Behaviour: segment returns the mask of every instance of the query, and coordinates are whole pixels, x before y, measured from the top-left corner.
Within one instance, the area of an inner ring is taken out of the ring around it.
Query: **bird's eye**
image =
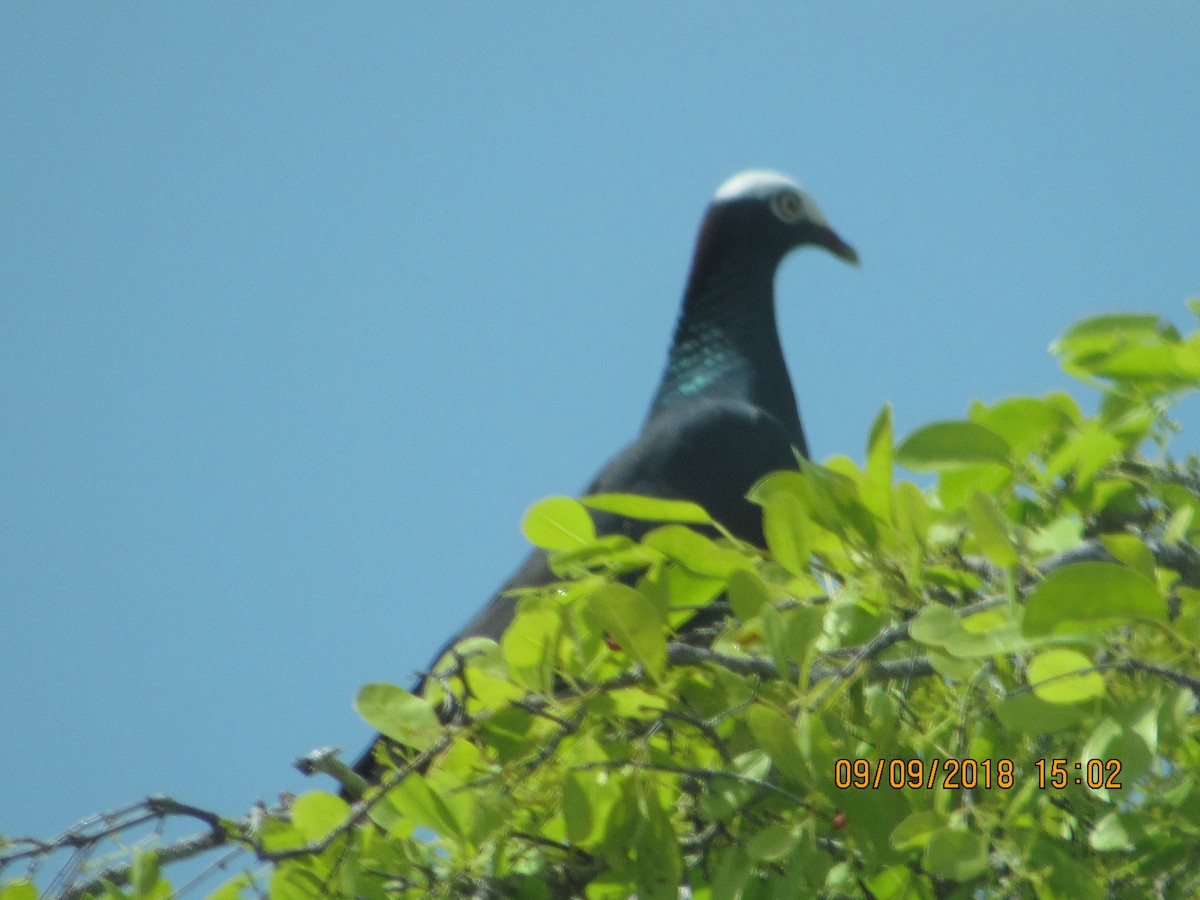
[[[803,214],[803,201],[799,195],[791,191],[783,191],[773,197],[771,203],[772,210],[783,221],[790,224],[799,220]]]

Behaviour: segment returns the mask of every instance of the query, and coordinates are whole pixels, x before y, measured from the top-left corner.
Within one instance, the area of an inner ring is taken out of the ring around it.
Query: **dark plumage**
[[[776,327],[773,280],[779,263],[791,250],[804,245],[819,246],[848,262],[857,263],[857,253],[832,230],[817,207],[791,177],[756,169],[732,177],[716,193],[701,226],[665,373],[638,439],[607,464],[583,493],[621,492],[695,501],[739,538],[762,545],[761,512],[743,496],[767,472],[794,466],[793,448],[807,456],[807,447]],[[517,600],[506,592],[555,581],[542,551],[534,551],[483,608],[434,658],[465,636],[499,638],[515,616]],[[637,538],[650,526],[609,514],[596,514],[598,534],[624,533]],[[356,763],[355,770],[369,779],[379,774],[370,749]]]

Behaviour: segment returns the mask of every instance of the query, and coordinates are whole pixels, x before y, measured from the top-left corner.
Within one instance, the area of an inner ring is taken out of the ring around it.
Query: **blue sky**
[[[863,4],[662,4],[619,9],[605,4],[274,4],[0,4],[0,684],[0,833],[51,835],[82,817],[160,791],[231,814],[308,783],[288,767],[292,758],[329,743],[356,754],[370,734],[350,706],[360,683],[408,680],[522,558],[521,512],[541,495],[574,492],[637,431],[661,371],[696,228],[711,191],[732,172],[762,165],[797,175],[864,261],[859,271],[810,250],[789,258],[777,281],[781,332],[814,456],[861,455],[868,424],[884,402],[894,403],[898,433],[963,413],[970,401],[1069,387],[1045,347],[1073,320],[1118,308],[1157,311],[1189,327],[1183,300],[1200,292],[1200,8],[1190,3]],[[1186,449],[1196,449],[1196,403],[1183,407]]]

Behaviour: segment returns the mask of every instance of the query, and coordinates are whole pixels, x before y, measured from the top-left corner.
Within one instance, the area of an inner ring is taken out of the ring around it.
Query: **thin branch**
[[[1196,700],[1200,703],[1200,678],[1190,676],[1178,671],[1148,664],[1135,659],[1128,659],[1115,664],[1113,668],[1119,671],[1132,672],[1142,672],[1153,675],[1167,681],[1190,690]]]

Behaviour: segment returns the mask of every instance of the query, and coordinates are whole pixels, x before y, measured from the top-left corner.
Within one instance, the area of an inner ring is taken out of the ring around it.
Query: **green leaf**
[[[270,852],[274,852],[298,848],[308,843],[303,834],[288,822],[277,818],[267,818],[259,830],[257,836],[264,848]]]
[[[722,546],[684,525],[672,524],[652,530],[643,539],[643,543],[662,553],[669,558],[699,574],[721,578],[727,577],[734,570],[751,566],[749,559],[736,551]]]
[[[927,645],[940,648],[953,657],[964,659],[995,656],[1024,651],[1030,643],[1021,633],[1018,623],[1006,610],[996,609],[977,614],[964,621],[952,610],[939,604],[929,604],[920,611],[910,626],[910,635],[916,640]]]
[[[563,790],[562,810],[568,838],[575,844],[585,847],[590,845],[598,824],[598,817],[592,795],[596,783],[594,774],[585,772],[572,772],[567,775]]]
[[[1086,318],[1073,325],[1049,346],[1051,352],[1077,364],[1086,366],[1088,361],[1104,358],[1115,349],[1150,338],[1155,339],[1174,331],[1174,327],[1155,314],[1137,313],[1104,314]]]
[[[926,545],[931,524],[931,519],[929,505],[923,492],[912,482],[904,481],[896,486],[893,502],[893,508],[897,529],[913,546],[913,551],[920,552]]]
[[[1153,553],[1143,540],[1132,534],[1118,533],[1114,534],[1101,535],[1100,539],[1105,548],[1117,560],[1150,580],[1155,578],[1155,561]]]
[[[432,705],[427,701],[397,686],[388,684],[367,684],[359,690],[355,704],[358,714],[377,731],[405,746],[422,751],[434,745],[443,733],[443,727]]]
[[[588,608],[622,650],[639,663],[655,681],[660,681],[666,671],[666,640],[663,621],[651,601],[633,589],[617,582],[601,586],[588,597]]]
[[[901,852],[924,848],[936,832],[945,828],[947,824],[946,816],[934,810],[921,810],[910,815],[897,825],[890,835],[891,846]]]
[[[1122,444],[1099,420],[1087,420],[1078,429],[1047,462],[1046,473],[1051,476],[1060,476],[1072,472],[1078,485],[1085,486],[1106,466],[1124,451]]]
[[[443,836],[465,838],[465,830],[450,807],[430,786],[424,776],[412,771],[400,784],[390,789],[381,804],[386,803],[401,817]]]
[[[636,584],[636,589],[653,604],[661,617],[673,627],[677,627],[718,596],[725,587],[725,580],[697,573],[681,565],[659,565],[651,568]]]
[[[788,657],[799,664],[801,671],[800,679],[802,684],[806,684],[808,680],[810,659],[824,631],[826,608],[820,605],[807,605],[802,607],[789,609],[784,615],[785,633],[785,649]]]
[[[138,851],[134,855],[130,876],[131,885],[138,897],[149,897],[160,882],[160,867],[158,853],[154,851]]]
[[[596,539],[595,527],[590,515],[580,502],[571,498],[558,496],[544,499],[533,505],[526,513],[522,522],[522,533],[535,546],[548,550],[572,550],[583,546]]]
[[[1183,342],[1177,329],[1170,323],[1152,314],[1119,314],[1088,319],[1072,327],[1051,349],[1062,357],[1063,368],[1074,375],[1099,377],[1155,390],[1200,386],[1200,344],[1193,338]]]
[[[772,761],[786,779],[800,785],[806,784],[808,777],[808,770],[800,750],[795,729],[790,719],[776,711],[762,704],[755,704],[746,712],[746,722],[758,747],[769,755]]]
[[[1184,541],[1190,529],[1195,516],[1196,509],[1191,506],[1181,506],[1172,513],[1163,531],[1162,539],[1164,544],[1180,543]]]
[[[1069,649],[1052,649],[1041,653],[1030,660],[1028,667],[1028,678],[1034,693],[1041,699],[1051,703],[1068,704],[1078,703],[1105,695],[1105,684],[1090,659],[1077,651]]]
[[[903,900],[934,897],[936,894],[927,876],[919,875],[909,865],[897,864],[882,869],[871,878],[848,879],[847,891],[859,886],[870,892],[864,896],[876,898],[894,900]]]
[[[960,619],[954,611],[943,605],[935,603],[924,606],[910,625],[910,635],[915,641],[932,646],[942,647],[953,638],[962,634],[963,630]]]
[[[1122,348],[1101,361],[1092,362],[1089,367],[1093,374],[1127,383],[1164,388],[1195,386],[1200,379],[1200,351],[1195,344],[1184,344],[1174,343]]]
[[[986,494],[974,492],[967,508],[968,518],[975,536],[982,550],[994,564],[1001,568],[1012,568],[1018,564],[1019,558],[1015,547],[1008,533],[1009,524],[992,499]]]
[[[457,671],[464,662],[475,668],[482,668],[499,673],[505,673],[507,669],[499,645],[493,639],[477,636],[470,636],[457,641],[452,647],[453,653],[448,652],[435,661],[432,671],[440,676],[448,676]]]
[[[996,709],[997,717],[1003,726],[1015,732],[1030,734],[1048,734],[1069,729],[1082,722],[1086,714],[1084,707],[1065,706],[1043,700],[1029,692],[1020,692],[1005,698],[998,703]]]
[[[37,892],[35,886],[30,882],[26,880],[19,880],[0,886],[0,900],[37,900]]]
[[[553,680],[553,671],[557,648],[563,628],[563,607],[553,596],[527,597],[520,605],[518,614],[503,634],[500,644],[504,660],[513,679],[536,691],[550,690]]]
[[[886,522],[892,520],[893,474],[893,426],[891,404],[886,404],[880,411],[871,427],[868,439],[865,482],[862,492],[862,499],[869,510],[880,519]]]
[[[1013,397],[998,402],[989,407],[979,403],[973,405],[970,415],[970,420],[989,429],[1005,440],[1018,458],[1035,449],[1057,432],[1067,429],[1072,423],[1072,418],[1050,400],[1030,397]]]
[[[292,805],[291,812],[293,826],[310,842],[316,842],[322,840],[331,832],[345,821],[349,812],[349,805],[340,798],[321,791],[312,791],[299,796]]]
[[[963,633],[947,641],[944,649],[953,656],[964,659],[982,657],[992,657],[1028,651],[1030,643],[1021,630],[1021,621],[1010,608],[996,608],[972,615],[962,620]]]
[[[879,532],[876,518],[862,501],[859,486],[862,477],[851,461],[843,457],[833,457],[829,466],[822,466],[803,459],[799,462],[808,491],[811,518],[832,532],[851,539],[856,533],[869,548],[875,548],[879,540]]]
[[[586,507],[639,520],[657,521],[707,525],[713,524],[713,520],[704,509],[697,504],[689,501],[648,497],[633,494],[613,493],[605,493],[586,496],[581,501]]]
[[[1092,830],[1088,837],[1088,842],[1092,849],[1106,853],[1115,851],[1120,852],[1133,850],[1137,844],[1126,831],[1121,817],[1118,813],[1112,812],[1100,819]]]
[[[728,579],[728,600],[735,615],[743,622],[753,619],[770,600],[770,589],[760,576],[752,569],[743,568],[731,572]]]
[[[912,471],[946,471],[986,463],[1000,464],[1007,467],[1011,467],[1011,449],[1004,439],[989,429],[971,422],[947,421],[932,424],[919,429],[907,437],[896,450],[896,462]]]
[[[981,492],[990,496],[998,495],[1013,482],[1013,471],[1008,467],[993,463],[962,467],[940,473],[937,493],[943,508],[947,510],[956,510],[964,508],[975,493]]]
[[[595,570],[616,571],[633,571],[658,561],[659,555],[622,534],[608,534],[572,549],[552,550],[548,552],[548,562],[552,573],[566,581],[581,578]]]
[[[812,526],[803,502],[794,494],[786,491],[774,491],[763,499],[763,525],[767,548],[778,562],[791,573],[798,575],[807,571],[811,554]]]
[[[783,471],[772,473],[755,484],[747,496],[751,502],[764,506],[764,513],[778,492],[793,497],[795,501],[786,501],[774,512],[779,520],[773,523],[764,514],[764,530],[768,538],[768,548],[791,560],[793,566],[804,568],[807,564],[806,548],[818,536],[805,526],[803,519],[807,518],[813,523],[840,536],[856,531],[872,547],[877,539],[875,519],[859,498],[857,482],[847,475],[806,460],[800,460],[801,472]],[[776,547],[770,546],[773,535]],[[786,546],[790,541],[793,545],[791,550]]]
[[[273,900],[320,900],[328,895],[324,881],[328,876],[296,864],[277,866],[270,876],[268,896]]]
[[[246,873],[241,873],[208,895],[206,900],[245,900],[247,894],[243,893],[243,889],[252,894],[257,893],[256,889],[257,885],[253,877]],[[16,900],[5,895],[3,889],[0,889],[0,900]]]
[[[1147,755],[1152,756],[1158,752],[1158,719],[1160,712],[1160,701],[1154,700],[1144,700],[1132,708],[1125,711],[1121,718],[1123,728],[1140,738],[1145,747]]]
[[[670,820],[656,792],[648,791],[640,794],[638,798],[637,811],[640,822],[636,838],[632,845],[636,856],[637,896],[649,900],[677,900],[683,871],[683,867],[678,838]]]
[[[735,845],[723,847],[717,851],[710,895],[721,900],[743,900],[747,895],[747,888],[756,873],[756,868],[742,847]]]
[[[1103,562],[1088,562],[1067,565],[1053,571],[1035,588],[1028,598],[1023,627],[1026,634],[1031,636],[1107,628],[1117,624],[1142,619],[1165,622],[1167,615],[1166,603],[1153,581],[1138,572],[1119,564]]]
[[[1054,520],[1033,532],[1028,539],[1029,550],[1038,558],[1047,557],[1075,547],[1081,543],[1083,535],[1083,524],[1077,518],[1063,517]]]
[[[773,823],[757,831],[750,839],[746,847],[747,856],[754,861],[767,862],[781,859],[791,853],[800,838],[798,830],[795,826],[785,823]]]
[[[1143,733],[1110,717],[1098,723],[1083,745],[1080,756],[1083,769],[1089,776],[1084,782],[1089,792],[1110,802],[1115,799],[1113,795],[1127,791],[1152,765],[1155,756]]]
[[[787,651],[786,633],[780,612],[773,606],[768,605],[762,610],[761,619],[765,639],[772,658],[780,677],[786,681],[790,681],[792,677],[791,659]]]
[[[649,722],[658,719],[669,704],[666,699],[642,686],[615,689],[608,692],[611,703],[612,713],[623,718],[640,720]]]
[[[966,881],[979,875],[991,867],[987,857],[986,843],[979,835],[947,827],[936,830],[930,835],[924,856],[925,868],[930,874],[956,881]]]
[[[764,790],[757,784],[743,779],[751,779],[758,782],[765,782],[771,770],[772,761],[768,754],[760,750],[753,750],[735,757],[732,771],[743,778],[738,780],[714,777],[705,791],[700,795],[699,808],[705,819],[712,821],[726,821]]]

